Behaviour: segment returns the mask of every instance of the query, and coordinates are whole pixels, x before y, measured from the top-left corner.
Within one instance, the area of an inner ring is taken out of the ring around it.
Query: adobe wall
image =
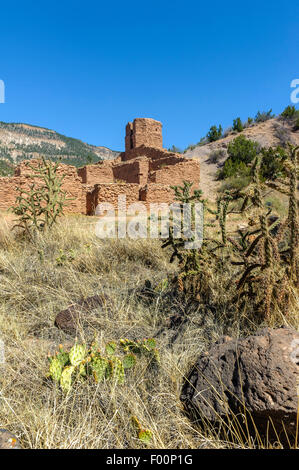
[[[149,166],[149,162],[147,158],[141,157],[131,161],[127,162],[116,165],[113,168],[113,172],[115,183],[118,180],[122,180],[128,183],[132,183],[145,184],[148,180]]]
[[[67,192],[67,197],[72,199],[67,202],[64,211],[66,213],[86,213],[86,195],[82,183],[81,178],[78,176],[76,167],[68,165],[60,164],[57,171],[57,175],[60,176],[64,175],[62,186],[62,189]],[[16,190],[17,185],[27,190],[34,183],[38,184],[40,180],[37,178],[32,178],[32,169],[26,165],[25,160],[16,168],[14,177],[8,177],[0,178],[0,210],[7,210],[11,205],[15,203],[16,196],[19,194]],[[33,159],[29,161],[32,166],[36,166],[39,160]]]
[[[169,165],[161,168],[154,171],[150,172],[149,177],[149,182],[167,185],[181,185],[184,181],[188,181],[193,182],[197,190],[200,179],[200,166],[199,162],[190,160],[188,161],[181,162],[174,165]]]
[[[136,118],[133,123],[129,122],[126,127],[125,146],[125,152],[127,152],[142,145],[159,148],[163,149],[162,132],[162,123],[153,119],[145,118]]]
[[[106,161],[95,164],[88,165],[77,170],[78,175],[81,179],[83,184],[87,184],[92,185],[99,183],[108,183],[113,182],[113,161]]]
[[[150,160],[149,170],[152,171],[162,168],[169,165],[175,165],[179,163],[184,162],[190,161],[190,159],[187,159],[183,157],[180,157],[172,155],[170,156],[166,155],[165,157],[153,160]]]
[[[86,215],[92,215],[95,209],[99,203],[103,202],[107,202],[113,205],[117,210],[118,204],[118,195],[125,195],[127,205],[134,203],[139,201],[139,184],[133,183],[111,183],[109,184],[99,184],[95,185],[94,189],[89,197],[89,207],[92,208],[92,213]]]
[[[25,182],[26,180],[19,177],[0,177],[0,210],[4,211],[9,209],[15,202],[17,194],[16,187],[19,186],[25,186]]]
[[[140,201],[144,202],[148,208],[150,203],[170,203],[174,202],[174,192],[170,189],[168,185],[158,184],[152,183],[148,183],[147,185],[141,188],[139,193],[140,197]]]
[[[126,161],[130,160],[135,159],[138,157],[144,156],[150,159],[155,160],[163,159],[168,157],[183,158],[180,154],[172,152],[170,152],[164,149],[160,149],[142,145],[142,146],[130,150],[125,152],[122,152],[120,155],[122,161]]]

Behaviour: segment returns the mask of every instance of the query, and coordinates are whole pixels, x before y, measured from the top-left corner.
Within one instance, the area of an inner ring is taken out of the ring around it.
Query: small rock
[[[81,300],[70,306],[66,309],[58,313],[55,319],[55,326],[62,330],[66,333],[70,335],[74,336],[78,333],[79,321],[84,327],[84,323],[88,322],[88,313],[97,308],[101,307],[103,308],[108,306],[109,298],[103,294],[101,295],[97,295]]]
[[[18,440],[17,439],[13,434],[5,429],[0,429],[0,449],[21,449],[21,447]]]

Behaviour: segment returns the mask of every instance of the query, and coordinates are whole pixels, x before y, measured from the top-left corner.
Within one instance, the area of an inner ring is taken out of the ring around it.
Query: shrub
[[[219,175],[220,178],[226,178],[236,176],[248,176],[250,171],[247,165],[255,158],[259,150],[259,144],[256,142],[249,139],[242,135],[236,137],[233,141],[229,143],[227,152],[228,154],[228,159],[226,160],[222,170]]]
[[[238,132],[242,132],[244,128],[241,120],[239,116],[238,118],[236,118],[233,122],[233,130]]]
[[[281,114],[281,118],[282,117],[286,119],[290,119],[294,117],[296,113],[296,111],[295,106],[289,106],[291,105],[287,106]]]
[[[168,151],[176,153],[182,153],[182,150],[174,145],[171,145],[173,146],[169,148]]]
[[[225,179],[221,185],[219,189],[219,193],[223,193],[226,191],[238,191],[242,190],[247,187],[250,183],[251,181],[251,176],[249,175],[238,175],[236,176],[230,177]]]
[[[249,163],[255,158],[259,150],[259,146],[258,142],[248,139],[242,135],[237,137],[233,141],[229,143],[228,148],[228,155],[231,160],[240,162]]]
[[[213,142],[219,140],[222,136],[222,132],[223,130],[221,125],[217,128],[218,127],[214,125],[213,127],[212,125],[207,135],[208,142]]]
[[[264,111],[262,112],[258,111],[255,117],[255,122],[257,123],[261,123],[273,118],[276,115],[272,114],[272,110],[271,108],[268,112]]]
[[[187,146],[183,153],[185,153],[189,150],[191,151],[195,149],[196,147],[196,145],[194,144],[189,144],[191,145]]]
[[[8,161],[4,160],[0,160],[0,176],[12,176],[14,173],[14,168],[13,164],[12,164]]]
[[[208,161],[215,164],[219,162],[221,159],[225,158],[226,154],[226,153],[225,149],[221,149],[223,148],[215,150],[210,153]]]
[[[261,151],[262,156],[261,165],[261,175],[264,180],[269,179],[273,180],[279,177],[283,176],[284,170],[284,162],[287,157],[286,151],[282,147],[273,148],[271,147],[267,149],[263,148]]]
[[[224,165],[221,173],[221,177],[223,178],[227,178],[235,176],[248,176],[250,172],[250,169],[244,162],[240,161],[234,161],[230,159],[227,159]]]

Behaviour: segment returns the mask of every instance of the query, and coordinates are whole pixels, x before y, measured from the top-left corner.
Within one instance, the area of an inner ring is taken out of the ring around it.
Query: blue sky
[[[277,114],[290,103],[291,81],[299,77],[299,43],[298,36],[299,3],[280,1],[216,1],[212,2],[165,0],[131,1],[63,1],[40,2],[27,0],[1,3],[0,45],[1,49],[0,76],[6,87],[6,102],[0,105],[0,121],[24,122],[47,127],[96,145],[102,145],[121,151],[124,147],[124,125],[136,117],[152,117],[163,122],[164,147],[169,148],[173,143],[183,149],[189,144],[198,142],[211,125],[221,123],[224,128],[232,124],[232,120],[239,116],[243,119],[256,114],[257,110],[271,109]]]

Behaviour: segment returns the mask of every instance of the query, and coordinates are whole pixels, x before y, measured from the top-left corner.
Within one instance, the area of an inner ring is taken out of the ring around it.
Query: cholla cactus
[[[40,231],[50,228],[56,223],[58,217],[62,216],[64,207],[70,199],[62,188],[64,176],[59,176],[58,171],[59,163],[54,163],[42,157],[37,166],[33,166],[29,161],[26,165],[32,170],[31,178],[38,181],[32,184],[27,191],[22,187],[15,188],[19,194],[16,199],[15,205],[10,208],[13,213],[18,216],[15,227],[21,227],[31,238],[31,233],[32,229],[36,229]]]

